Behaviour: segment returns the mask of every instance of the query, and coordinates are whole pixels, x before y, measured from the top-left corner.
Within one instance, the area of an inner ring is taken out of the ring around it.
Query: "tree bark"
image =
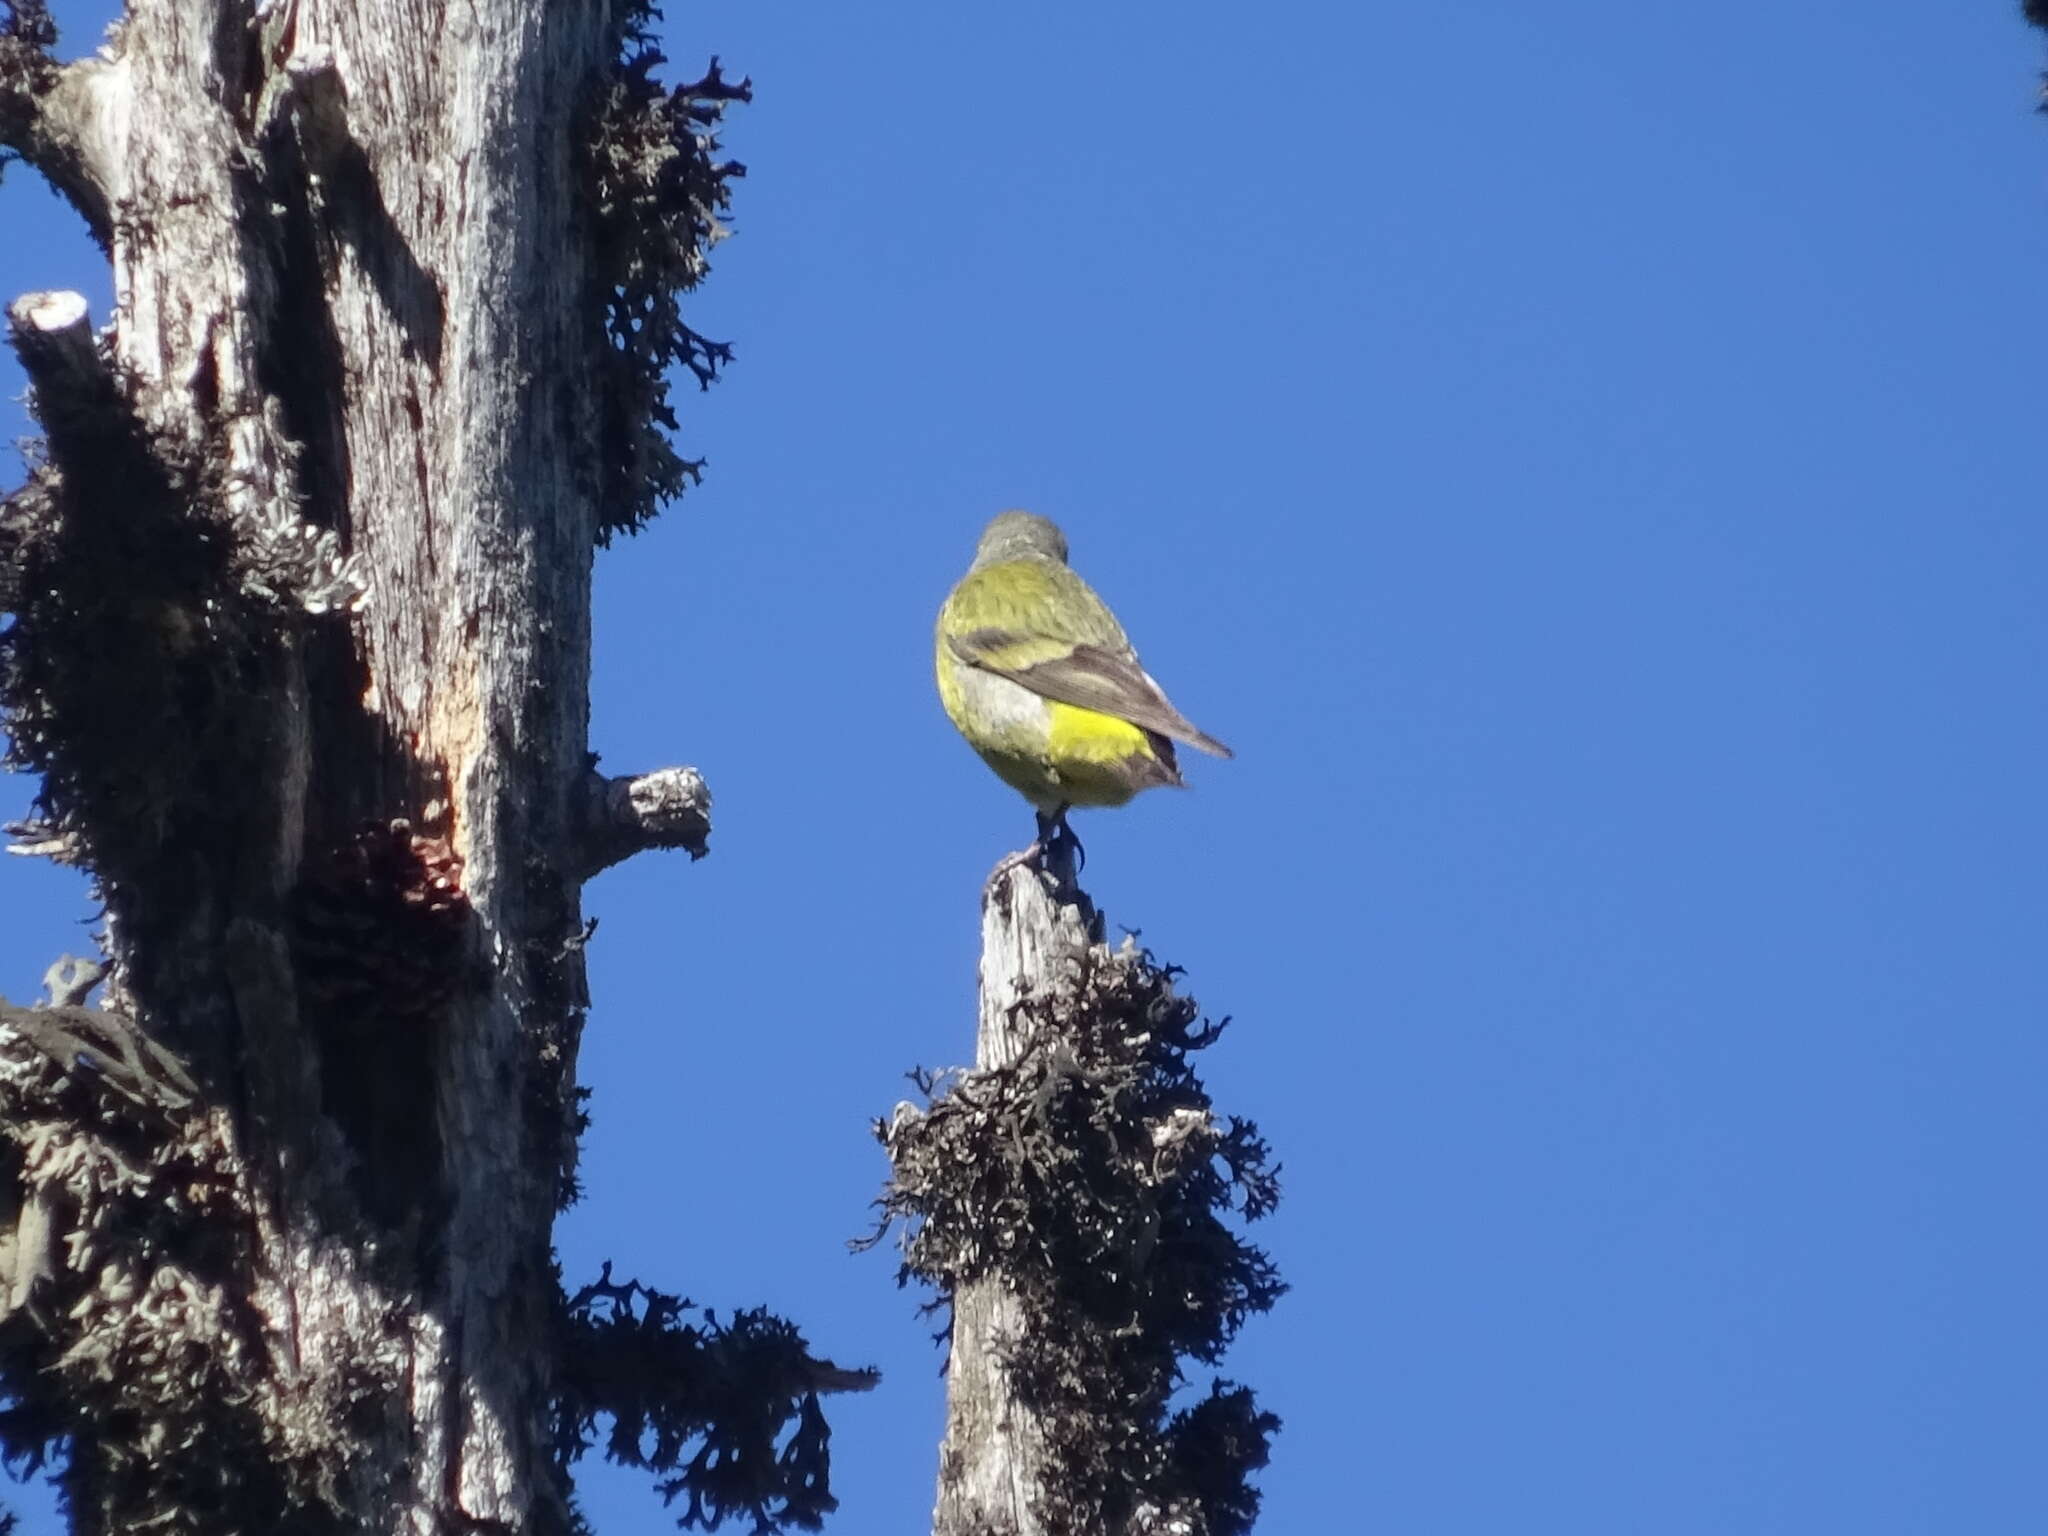
[[[136,0],[103,55],[58,67],[39,5],[14,4],[0,40],[0,136],[69,195],[111,258],[117,310],[96,344],[76,295],[32,295],[9,312],[48,442],[0,523],[10,582],[5,697],[19,757],[44,773],[47,816],[27,840],[90,868],[106,903],[107,1015],[189,1073],[190,1096],[62,1052],[0,1051],[0,1100],[15,1207],[0,1350],[15,1451],[69,1441],[64,1487],[78,1531],[567,1531],[567,1472],[550,1404],[561,1315],[549,1230],[574,1168],[574,1061],[585,1002],[579,882],[638,847],[704,847],[709,799],[693,770],[601,781],[586,746],[592,548],[679,483],[650,442],[664,367],[698,340],[675,322],[639,356],[616,333],[621,296],[671,300],[697,274],[721,196],[704,126],[734,89],[711,75],[710,107],[621,78],[639,13],[511,0],[400,14],[367,0]],[[654,146],[702,170],[682,200],[655,185]],[[672,244],[635,253],[656,275],[634,280],[617,250],[654,218]],[[604,140],[608,111],[641,111],[642,141]]]
[[[1041,1536],[1045,1529],[1038,1513],[1059,1474],[1046,1422],[1009,1367],[1007,1349],[1030,1339],[1028,1311],[1001,1269],[961,1281],[953,1295],[951,1345],[947,1377],[947,1414],[934,1531],[940,1536],[987,1532]],[[1033,995],[1049,995],[1071,976],[1092,941],[1084,905],[1067,903],[1029,866],[1018,864],[997,871],[983,897],[976,1071],[997,1073],[1020,1063],[1030,1042],[1031,1020],[1022,1007]]]

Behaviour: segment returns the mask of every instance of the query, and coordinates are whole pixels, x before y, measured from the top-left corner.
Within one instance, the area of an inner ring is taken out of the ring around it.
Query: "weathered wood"
[[[24,294],[8,306],[11,338],[28,377],[61,394],[88,388],[102,375],[92,344],[87,302],[82,295],[67,290]]]
[[[1192,1366],[1213,1364],[1246,1318],[1269,1307],[1283,1289],[1269,1260],[1233,1228],[1263,1215],[1277,1198],[1277,1180],[1254,1124],[1217,1114],[1190,1061],[1222,1034],[1134,940],[1105,945],[1101,919],[1075,884],[1070,838],[1000,863],[984,891],[978,1047],[971,1071],[916,1076],[932,1097],[927,1109],[905,1104],[878,1131],[895,1169],[882,1209],[904,1223],[902,1277],[927,1281],[950,1312],[947,1422],[932,1529],[941,1536],[1246,1536],[1259,1503],[1250,1481],[1279,1422],[1246,1389],[1216,1380],[1205,1399],[1173,1406]]]
[[[89,112],[72,101],[93,72],[88,64],[60,70],[48,52],[56,34],[44,0],[9,0],[9,12],[0,31],[0,142],[17,150],[78,210],[96,239],[105,247],[111,236],[111,213],[99,168],[89,163],[84,132]]]
[[[1012,1349],[1030,1347],[1033,1326],[1001,1269],[962,1283],[955,1293],[947,1379],[947,1414],[934,1527],[935,1536],[1043,1535],[1038,1512],[1047,1480],[1056,1474],[1047,1426],[1038,1412],[1019,1395],[1009,1364]],[[1008,1068],[1019,1062],[1044,1018],[1021,1007],[1027,999],[1047,996],[1072,978],[1092,940],[1092,914],[1082,903],[1064,900],[1061,882],[1028,863],[1006,860],[992,876],[983,893],[976,1071]]]
[[[606,778],[593,771],[585,779],[578,870],[585,879],[641,851],[684,848],[695,858],[704,856],[710,824],[711,791],[695,768],[677,766],[642,775]]]
[[[109,1007],[189,1062],[200,1101],[167,1142],[53,1070],[5,1083],[5,1165],[23,1191],[8,1296],[82,1286],[98,1299],[50,1326],[51,1432],[71,1442],[66,1485],[79,1530],[552,1532],[571,1523],[547,1416],[557,1301],[549,1234],[574,1143],[574,1063],[584,1001],[579,884],[593,869],[645,846],[703,847],[710,798],[692,769],[592,791],[587,738],[591,562],[599,531],[646,515],[605,507],[618,475],[598,458],[618,395],[586,150],[623,35],[611,7],[486,0],[399,19],[379,0],[136,0],[101,55],[57,67],[38,7],[16,5],[0,38],[0,135],[70,196],[108,248],[118,309],[99,343],[76,296],[31,295],[9,313],[50,439],[50,464],[8,510],[7,549],[39,563],[35,587],[91,597],[25,620],[15,698],[62,813],[35,841],[87,861],[108,893]],[[164,1239],[192,1252],[125,1253],[110,1201],[158,1197],[171,1210],[194,1179],[209,1192]],[[69,1219],[97,1234],[50,1273],[50,1224]],[[90,1264],[138,1278],[93,1290]]]
[[[304,118],[323,164],[347,132],[358,175],[299,177],[285,126],[246,119],[277,63],[220,45],[242,23],[238,9],[167,1],[132,8],[111,62],[95,67],[87,158],[115,211],[116,358],[142,384],[136,401],[150,426],[185,440],[225,439],[228,511],[254,528],[275,527],[299,511],[347,533],[369,595],[359,630],[369,716],[396,752],[402,782],[354,786],[365,810],[410,815],[449,839],[475,920],[463,962],[494,981],[454,992],[427,1062],[439,1140],[440,1254],[410,1299],[371,1279],[343,1245],[305,1241],[294,1205],[319,1202],[310,1167],[282,1186],[265,1245],[275,1250],[267,1304],[282,1370],[298,1376],[348,1369],[362,1319],[376,1318],[386,1379],[406,1384],[361,1486],[376,1524],[424,1532],[465,1525],[556,1526],[564,1516],[543,1443],[545,1353],[532,1345],[549,1327],[554,1169],[532,1157],[535,1046],[552,1039],[558,1073],[572,1061],[574,996],[537,996],[528,951],[557,950],[580,925],[564,864],[565,796],[586,751],[589,578],[597,511],[576,445],[596,433],[586,268],[574,241],[575,118],[607,44],[600,12],[497,2],[449,11],[438,26],[395,26],[385,5],[301,0],[283,61],[289,95],[326,87]],[[260,1030],[257,1114],[277,1126],[317,1112],[317,1080],[288,1061],[306,1050],[282,924],[300,861],[316,745],[289,659],[274,718],[295,739],[278,757],[289,772],[268,853],[247,859],[248,883],[172,943],[222,955],[240,1033]],[[280,227],[260,217],[243,159],[256,144],[279,191],[304,205]],[[189,1015],[198,987],[152,1002]]]

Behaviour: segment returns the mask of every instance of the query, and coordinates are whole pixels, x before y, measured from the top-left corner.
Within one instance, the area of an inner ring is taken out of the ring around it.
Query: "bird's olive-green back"
[[[1067,566],[1042,559],[1010,560],[971,571],[959,582],[945,605],[940,624],[941,633],[962,636],[977,631],[1002,631],[1000,664],[1008,670],[1066,654],[1076,644],[1087,644],[1124,656],[1130,653],[1129,641],[1115,618],[1088,585]]]

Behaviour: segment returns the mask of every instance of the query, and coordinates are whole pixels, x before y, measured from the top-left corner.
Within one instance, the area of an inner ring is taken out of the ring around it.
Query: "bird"
[[[1085,857],[1065,817],[1071,808],[1122,806],[1144,788],[1184,785],[1175,751],[1176,741],[1224,759],[1235,754],[1181,714],[1142,665],[1115,615],[1069,564],[1066,537],[1051,519],[1013,509],[994,516],[981,535],[971,565],[940,608],[935,637],[936,680],[943,708],[963,737],[994,771],[1033,805],[1039,835],[1020,857],[1032,861],[1067,847]]]

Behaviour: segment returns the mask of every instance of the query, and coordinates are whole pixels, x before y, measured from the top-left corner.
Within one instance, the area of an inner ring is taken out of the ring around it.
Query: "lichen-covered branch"
[[[785,1529],[816,1530],[837,1502],[830,1490],[829,1431],[818,1406],[821,1395],[871,1390],[880,1380],[875,1370],[849,1370],[812,1358],[795,1326],[760,1309],[738,1311],[722,1324],[711,1311],[632,1281],[615,1282],[608,1263],[599,1278],[565,1299],[559,1323],[555,1443],[558,1458],[566,1467],[598,1444],[600,1418],[611,1421],[602,1443],[608,1460],[654,1472],[665,1502],[683,1501],[682,1526],[715,1530],[726,1518],[746,1518],[756,1533]]]
[[[69,1004],[20,1008],[0,998],[0,1026],[40,1053],[62,1071],[88,1070],[104,1087],[136,1104],[151,1104],[170,1111],[184,1111],[194,1104],[200,1090],[178,1058],[149,1037],[131,1019],[116,1013]]]
[[[678,423],[669,399],[669,373],[681,366],[707,389],[732,356],[730,345],[706,339],[683,320],[680,301],[708,273],[710,248],[726,237],[732,182],[745,176],[745,166],[723,158],[717,133],[728,103],[752,100],[751,81],[728,82],[715,57],[702,79],[670,89],[655,74],[664,61],[639,19],[629,15],[622,34],[623,61],[598,107],[590,161],[601,304],[613,350],[607,374],[602,446],[605,483],[602,537],[636,530],[701,475],[703,461],[682,459],[669,440]]]
[[[708,854],[711,794],[700,772],[684,765],[635,776],[604,777],[593,770],[585,779],[579,868],[585,879],[641,851],[682,848],[695,860]]]
[[[1248,1390],[1220,1381],[1192,1407],[1172,1409],[1185,1364],[1213,1365],[1246,1319],[1269,1308],[1284,1289],[1267,1257],[1237,1234],[1233,1219],[1257,1220],[1277,1201],[1276,1171],[1253,1124],[1216,1113],[1189,1060],[1221,1035],[1174,986],[1175,973],[1129,943],[1113,950],[1101,942],[1100,921],[1064,872],[1005,862],[985,892],[980,1033],[976,1069],[949,1080],[924,1112],[906,1105],[879,1132],[895,1168],[883,1211],[905,1224],[903,1276],[927,1282],[951,1314],[948,1415],[934,1528],[938,1536],[1130,1536],[1147,1531],[1242,1536],[1258,1507],[1248,1476],[1263,1464],[1277,1418],[1257,1408]]]
[[[287,1512],[326,1505],[343,1488],[374,1498],[388,1493],[364,1486],[350,1415],[393,1386],[404,1357],[400,1298],[353,1312],[345,1378],[296,1368],[297,1352],[325,1347],[337,1319],[309,1307],[291,1337],[266,1326],[264,1300],[236,1281],[261,1250],[264,1219],[275,1219],[265,1172],[241,1157],[227,1119],[197,1102],[181,1065],[126,1018],[79,1008],[5,1009],[0,1014],[0,1367],[12,1404],[0,1417],[0,1449],[11,1462],[38,1465],[61,1442],[73,1442],[65,1489],[81,1530],[131,1529],[114,1512],[149,1511],[152,1529],[193,1533],[312,1528]],[[147,1439],[132,1439],[96,1427],[147,1424]],[[312,1263],[346,1269],[350,1258],[333,1252]],[[366,1282],[355,1287],[359,1304],[380,1293]],[[90,1435],[93,1453],[79,1457],[75,1441]]]

